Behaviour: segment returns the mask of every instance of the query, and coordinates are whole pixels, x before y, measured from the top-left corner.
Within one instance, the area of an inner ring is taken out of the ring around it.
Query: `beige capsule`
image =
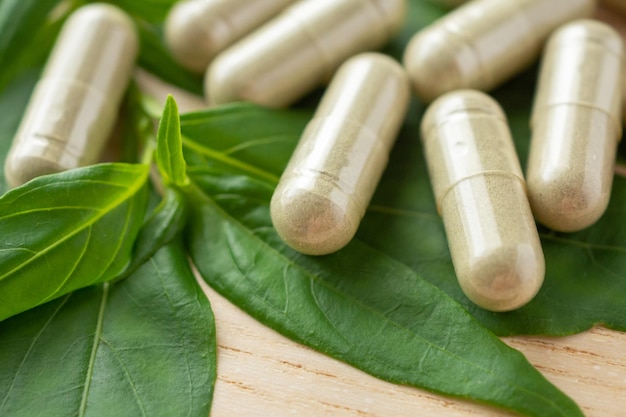
[[[205,76],[205,92],[210,104],[215,105],[236,101],[248,101],[274,108],[287,106],[318,86],[328,81],[343,61],[356,54],[381,47],[398,31],[404,19],[407,0],[302,0],[286,9],[278,16],[219,55],[209,67]]]
[[[582,229],[594,223],[605,211],[609,201],[618,142],[621,137],[621,120],[622,80],[624,67],[622,41],[618,33],[605,24],[590,20],[581,20],[563,26],[551,37],[544,54],[531,122],[532,134],[527,169],[527,181],[530,202],[536,219],[553,230],[570,232]]]
[[[421,100],[430,101],[446,92],[466,88],[489,91],[528,66],[537,58],[546,39],[555,28],[569,21],[591,15],[595,7],[595,0],[474,0],[456,9],[415,35],[411,40],[405,52],[404,61],[416,93]]]
[[[410,98],[410,87],[408,78],[400,64],[388,57],[375,53],[364,53],[351,58],[341,66],[324,95],[314,117],[307,126],[286,168],[272,197],[270,210],[273,223],[280,237],[293,248],[305,254],[322,255],[334,252],[345,246],[354,236],[388,161],[389,155],[405,116]]]
[[[118,109],[131,76],[138,49],[138,37],[132,20],[123,12],[114,6],[96,3],[78,8],[65,23],[32,95],[6,160],[5,173],[7,183],[12,187],[20,185],[38,176],[62,171],[92,164],[97,162],[116,121]]]
[[[523,176],[505,116],[497,103],[484,93],[471,90],[460,90],[442,96],[431,105],[424,116],[421,127],[426,160],[438,210],[443,220],[454,267],[460,286],[469,299],[481,307],[493,311],[509,311],[523,306],[535,296],[542,284],[545,271],[545,262],[537,230],[526,194]]]
[[[221,51],[277,14],[295,0],[189,0],[176,3],[168,13],[165,24],[165,40],[171,53],[178,63],[191,71],[199,73],[204,72],[213,58]]]

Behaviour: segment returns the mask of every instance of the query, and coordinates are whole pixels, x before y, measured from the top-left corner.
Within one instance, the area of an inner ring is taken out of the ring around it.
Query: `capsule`
[[[118,109],[131,76],[138,49],[138,37],[132,20],[118,8],[104,4],[92,4],[77,9],[66,21],[44,69],[42,77],[36,86],[14,139],[5,164],[5,176],[8,184],[13,187],[20,185],[36,177],[92,164],[97,162],[116,121]]]
[[[474,0],[456,9],[415,35],[405,50],[404,62],[418,97],[425,101],[431,101],[443,93],[464,88],[489,91],[527,67],[537,58],[546,39],[555,28],[569,21],[592,15],[596,0]]]
[[[205,92],[210,104],[215,105],[236,101],[249,101],[268,107],[278,108],[287,106],[318,86],[328,81],[341,63],[355,54],[381,47],[398,31],[404,19],[407,0],[303,0],[291,6],[271,21],[220,54],[208,68],[205,78]]]
[[[295,0],[190,0],[176,3],[169,12],[165,24],[165,41],[174,58],[178,63],[192,72],[203,73],[213,58],[221,51],[277,14]]]
[[[541,287],[545,271],[545,262],[537,230],[526,194],[523,176],[505,116],[497,103],[484,93],[471,90],[460,90],[442,96],[433,103],[425,114],[421,127],[427,165],[439,212],[443,220],[454,267],[460,286],[469,299],[482,308],[493,311],[508,311],[521,307],[532,299]]]
[[[322,255],[337,251],[346,245],[353,238],[388,161],[390,152],[407,111],[410,95],[409,79],[400,64],[388,57],[375,53],[364,53],[351,58],[341,66],[324,95],[314,117],[309,123],[282,176],[272,198],[270,209],[273,223],[280,237],[291,247],[305,254]]]
[[[619,34],[603,23],[589,20],[580,20],[564,26],[551,37],[544,54],[531,121],[532,135],[527,170],[529,199],[536,219],[551,229],[567,232],[580,230],[593,224],[605,211],[609,201],[618,142],[621,137],[621,112],[623,65],[623,45]]]

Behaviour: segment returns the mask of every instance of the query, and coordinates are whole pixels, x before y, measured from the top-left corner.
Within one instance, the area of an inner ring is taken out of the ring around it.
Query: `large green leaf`
[[[123,270],[130,260],[133,244],[143,220],[147,199],[147,182],[149,167],[144,165],[114,164],[103,164],[37,178],[4,194],[0,199],[0,229],[2,233],[0,244],[0,320],[36,306],[77,289],[113,278]]]
[[[185,143],[189,160],[202,162],[189,168],[190,176],[196,186],[191,193],[193,212],[188,232],[190,254],[202,277],[214,288],[262,322],[292,338],[389,381],[413,385],[446,394],[478,400],[534,416],[571,416],[582,415],[576,405],[548,382],[516,351],[509,348],[472,318],[457,303],[406,266],[380,251],[356,240],[337,254],[321,257],[302,256],[282,243],[272,226],[269,214],[269,202],[275,183],[270,172],[260,175],[261,168],[249,171],[247,159],[234,165],[232,173],[225,173],[203,158],[220,152],[207,147],[205,134],[201,144],[188,137]],[[271,143],[294,144],[297,135],[286,135],[279,120],[286,115],[278,113],[273,117],[263,117],[263,135],[248,127],[247,140],[240,143],[252,156],[254,147]],[[189,120],[196,116],[183,117],[183,131],[187,124],[198,127]],[[215,135],[211,140],[221,147],[225,138]],[[262,124],[249,115],[248,124],[255,126]],[[225,156],[217,159],[218,166],[228,162]],[[244,113],[251,108],[242,107]]]
[[[216,353],[214,321],[208,301],[195,281],[180,245],[172,245],[163,249],[132,276],[121,282],[90,287],[73,293],[0,323],[0,415],[15,417],[45,416],[49,417],[94,416],[206,417],[209,412],[216,372]]]

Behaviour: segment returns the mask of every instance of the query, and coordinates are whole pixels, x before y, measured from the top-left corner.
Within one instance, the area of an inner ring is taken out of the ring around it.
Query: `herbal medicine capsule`
[[[351,58],[341,66],[323,97],[314,117],[309,123],[282,176],[272,198],[270,210],[273,223],[280,237],[293,248],[305,254],[322,255],[334,252],[342,248],[353,238],[387,163],[389,154],[405,116],[410,98],[410,87],[408,78],[400,64],[388,57],[375,53],[364,53]]]
[[[205,76],[205,93],[211,106],[236,101],[249,101],[269,107],[278,108],[287,106],[330,78],[343,61],[358,53],[379,48],[397,32],[403,22],[406,8],[406,0],[302,0],[286,9],[274,19],[220,54],[209,67]]]
[[[119,107],[133,70],[138,48],[138,37],[132,20],[118,8],[104,4],[91,4],[77,9],[66,21],[44,69],[43,74],[32,95],[6,160],[5,173],[7,183],[12,187],[20,185],[38,176],[89,165],[97,162],[115,123]]]
[[[426,160],[438,210],[443,220],[454,267],[460,286],[469,299],[481,307],[493,311],[508,311],[521,307],[532,299],[541,287],[545,271],[545,262],[537,230],[526,194],[523,176],[505,116],[497,103],[484,93],[471,90],[461,90],[440,96],[426,112],[421,127]]]
[[[527,180],[530,203],[536,219],[551,229],[567,232],[577,231],[590,226],[604,213],[609,201],[618,142],[621,137],[622,121],[621,117],[622,83],[624,65],[622,40],[618,33],[605,24],[590,20],[580,20],[564,26],[551,36],[544,54],[531,122],[532,134],[527,169]]]
[[[190,71],[200,73],[204,72],[213,58],[221,51],[277,14],[295,0],[189,0],[176,3],[168,13],[165,24],[165,40],[175,60]]]
[[[525,68],[537,58],[545,40],[556,27],[571,20],[592,15],[596,0],[474,0],[454,10],[414,36],[405,50],[404,63],[412,80],[415,91],[419,98],[429,102],[445,92],[466,88],[489,91]]]

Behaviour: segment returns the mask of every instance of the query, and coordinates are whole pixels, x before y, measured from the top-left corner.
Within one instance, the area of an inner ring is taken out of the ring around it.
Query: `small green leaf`
[[[0,415],[9,417],[131,416],[170,417],[174,416],[206,417],[209,413],[216,373],[216,348],[214,320],[208,301],[197,284],[179,244],[173,244],[161,250],[128,279],[117,283],[94,286],[72,293],[0,323]]]
[[[182,140],[180,126],[180,120],[177,105],[173,97],[168,95],[159,126],[158,130],[157,139],[156,159],[165,187],[171,186],[184,187],[189,183],[186,172],[186,164],[182,150]]]
[[[2,235],[0,242],[0,320],[26,310],[79,288],[114,278],[124,269],[130,260],[133,244],[143,220],[147,198],[147,182],[149,169],[146,165],[103,164],[37,178],[20,187],[10,191],[0,198],[0,228]]]
[[[181,233],[186,225],[187,217],[187,200],[185,195],[177,188],[166,188],[164,196],[159,205],[156,207],[140,230],[135,242],[131,262],[122,274],[118,279],[128,276],[149,259],[162,247],[169,243]]]

